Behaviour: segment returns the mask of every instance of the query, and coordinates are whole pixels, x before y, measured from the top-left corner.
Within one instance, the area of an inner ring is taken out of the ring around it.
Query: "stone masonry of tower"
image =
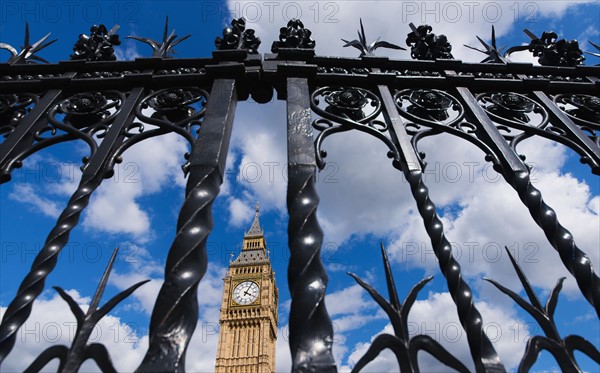
[[[215,371],[217,373],[275,373],[275,350],[277,334],[278,312],[278,290],[276,286],[274,273],[269,258],[264,233],[259,221],[259,206],[257,202],[255,217],[250,229],[244,234],[242,249],[238,257],[230,263],[230,267],[224,279],[224,286],[220,316],[220,330]]]

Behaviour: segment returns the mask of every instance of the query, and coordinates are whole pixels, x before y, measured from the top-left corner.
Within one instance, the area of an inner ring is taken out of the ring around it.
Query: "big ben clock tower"
[[[259,206],[257,202],[255,217],[250,229],[244,236],[242,250],[238,257],[230,263],[229,269],[224,279],[224,288],[220,316],[220,330],[215,371],[217,373],[275,373],[275,347],[277,335],[278,309],[278,290],[275,283],[274,273],[271,266],[267,252],[264,234],[259,221]]]

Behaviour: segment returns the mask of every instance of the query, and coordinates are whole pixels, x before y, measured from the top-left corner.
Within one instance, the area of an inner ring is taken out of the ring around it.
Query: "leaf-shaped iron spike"
[[[393,335],[387,334],[381,334],[374,339],[366,353],[362,356],[352,369],[352,373],[357,373],[365,366],[374,359],[384,350],[388,348],[391,349],[398,358],[402,355],[402,351],[406,354],[407,351],[405,346],[399,338]]]
[[[101,307],[98,309],[97,313],[94,317],[99,320],[114,308],[115,306],[132,293],[138,288],[151,280],[144,280],[132,285],[132,286],[116,295],[107,302]]]
[[[429,336],[421,334],[412,338],[410,342],[409,349],[412,366],[416,368],[418,363],[417,356],[419,351],[424,350],[437,359],[437,360],[461,373],[468,373],[469,371],[467,367],[451,354],[438,342]]]
[[[527,29],[525,29],[523,30],[526,35],[533,41],[534,40],[539,40],[539,38],[537,36]]]
[[[541,311],[543,310],[541,303],[532,288],[524,273],[510,252],[510,251],[506,245],[505,249],[512,264],[512,265],[516,272],[525,290],[532,305],[537,309]]]
[[[405,299],[400,312],[401,318],[403,320],[408,320],[408,314],[419,292],[428,282],[432,280],[434,276],[430,276],[422,280],[411,289],[409,293]]]
[[[381,251],[383,259],[384,267],[389,295],[390,302],[392,307],[398,312],[402,309],[402,305],[399,300],[394,280],[390,265],[385,248],[382,241],[380,245],[381,247]]]
[[[546,337],[540,336],[534,336],[528,340],[525,353],[519,365],[518,370],[519,373],[526,373],[530,371],[530,369],[535,363],[541,351],[546,350],[552,354],[563,371],[568,372],[582,372],[578,368],[568,356],[564,356],[565,352],[560,344]]]
[[[41,353],[23,372],[26,373],[36,373],[41,371],[48,363],[56,358],[59,358],[59,363],[58,372],[62,371],[65,363],[68,352],[68,348],[63,345],[56,345],[48,348]]]
[[[600,45],[596,44],[593,42],[588,40],[589,43],[598,50],[600,51]],[[585,53],[592,55],[596,57],[600,57],[600,53],[587,52],[587,50]]]
[[[360,30],[357,31],[358,35],[358,40],[348,41],[344,39],[340,39],[346,43],[343,47],[351,46],[356,48],[362,52],[359,57],[363,57],[366,55],[374,55],[374,51],[378,48],[386,48],[403,50],[406,49],[396,45],[388,42],[378,40],[381,38],[377,38],[373,43],[367,43],[366,35],[362,21],[360,18]]]
[[[168,16],[166,16],[165,26],[163,34],[163,42],[167,40],[168,30]],[[174,33],[174,30],[173,31]]]
[[[569,354],[573,357],[574,355],[574,350],[578,350],[584,353],[592,359],[597,363],[600,364],[600,351],[591,343],[580,336],[576,335],[569,335],[564,339],[564,343]]]
[[[104,373],[117,373],[117,372],[111,360],[107,350],[105,346],[101,344],[97,343],[92,343],[85,348],[84,355],[84,360],[90,359],[94,360],[100,369]]]
[[[76,319],[78,327],[84,323],[85,315],[75,300],[67,293],[61,288],[57,286],[52,287],[58,292],[62,299],[66,301],[68,305]]]
[[[18,54],[17,50],[15,48],[8,44],[4,43],[0,43],[0,49],[2,49],[6,50],[10,52],[12,56],[17,56]]]
[[[552,320],[553,320],[553,318],[557,303],[559,294],[562,288],[563,282],[566,278],[567,277],[561,277],[558,281],[556,285],[553,289],[548,298],[545,308],[545,312],[548,317]]]
[[[160,43],[152,39],[134,36],[127,36],[126,38],[137,40],[148,44],[152,47],[153,51],[153,57],[169,58],[171,54],[175,53],[173,47],[191,36],[191,34],[185,36],[177,40],[175,40],[177,36],[174,29],[169,35],[168,30],[168,15],[166,18],[163,34],[162,42]]]
[[[507,63],[506,59],[502,56],[501,51],[497,49],[496,44],[495,29],[492,25],[491,42],[491,46],[478,36],[476,36],[479,42],[484,46],[485,50],[483,50],[464,44],[462,44],[466,47],[479,52],[488,55],[485,59],[480,62],[485,63],[489,62],[496,63]]]
[[[24,42],[20,52],[17,52],[16,48],[4,43],[0,43],[0,49],[8,50],[12,56],[7,62],[12,65],[29,63],[32,61],[37,61],[47,63],[48,61],[34,54],[50,45],[56,41],[56,39],[46,42],[51,33],[49,33],[32,45],[30,43],[30,35],[28,22],[26,22]]]
[[[522,308],[535,318],[540,325],[545,324],[546,320],[542,310],[539,310],[530,304],[516,293],[493,280],[485,277],[483,277],[484,280],[489,282],[498,288],[499,290],[507,295],[512,299]]]
[[[364,288],[386,313],[391,322],[394,327],[395,332],[401,331],[401,321],[397,312],[387,300],[380,294],[370,285],[366,283],[356,275],[352,273],[348,272],[347,274],[351,276],[360,286]]]

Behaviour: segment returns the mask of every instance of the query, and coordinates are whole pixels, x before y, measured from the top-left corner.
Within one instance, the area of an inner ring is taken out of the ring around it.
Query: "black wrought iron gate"
[[[600,281],[589,260],[530,181],[530,171],[515,148],[525,138],[536,136],[560,143],[576,151],[595,175],[600,174],[600,67],[581,66],[582,54],[576,44],[545,34],[527,46],[510,48],[504,56],[488,44],[484,63],[467,63],[453,59],[446,38],[434,35],[428,26],[413,27],[407,41],[415,60],[393,60],[372,55],[377,47],[400,48],[384,41],[368,45],[364,37],[346,44],[362,51],[359,58],[316,57],[310,32],[296,19],[281,30],[280,41],[273,43],[272,54],[260,55],[255,52],[260,42],[241,20],[234,20],[222,39],[218,37],[212,58],[168,59],[171,48],[185,39],[166,34],[161,43],[138,38],[153,45],[154,56],[130,61],[114,61],[113,46],[119,43],[115,30],[97,27],[78,41],[71,60],[53,64],[29,64],[47,43],[26,44],[8,63],[0,64],[0,132],[5,138],[0,147],[0,181],[9,182],[12,171],[38,150],[66,141],[84,141],[89,148],[79,185],[61,214],[4,315],[0,330],[0,362],[12,351],[17,331],[26,321],[37,299],[91,196],[130,147],[152,137],[174,132],[186,139],[192,149],[183,168],[188,177],[185,200],[178,216],[177,233],[166,258],[165,280],[155,304],[150,323],[150,347],[137,371],[183,371],[186,349],[197,322],[197,287],[207,269],[206,242],[214,223],[210,211],[222,182],[237,101],[251,98],[260,103],[269,102],[275,89],[278,98],[287,102],[289,247],[290,255],[288,278],[292,299],[289,321],[294,372],[332,372],[337,370],[331,350],[334,334],[324,301],[328,277],[320,258],[323,235],[316,216],[319,201],[314,178],[325,163],[324,139],[338,132],[357,130],[379,139],[396,169],[406,177],[462,324],[477,371],[505,371],[503,363],[482,327],[483,320],[474,303],[470,285],[464,280],[422,176],[426,165],[418,141],[444,132],[472,143],[513,188],[577,282],[581,292],[600,317]],[[418,371],[417,353],[423,349],[445,364],[461,372],[468,369],[432,338],[422,335],[409,337],[406,325],[408,312],[425,280],[415,286],[403,304],[399,301],[387,258],[383,252],[390,297],[389,302],[355,275],[355,279],[369,292],[389,316],[396,334],[379,336],[353,370],[358,371],[387,347],[395,353],[402,372]],[[499,283],[489,280],[535,318],[545,335],[531,337],[519,369],[527,372],[543,349],[550,351],[564,371],[579,370],[573,351],[578,350],[600,363],[600,354],[593,344],[578,336],[561,337],[552,321],[561,281],[543,308],[516,262],[512,262],[527,292],[529,303]],[[60,358],[60,371],[76,371],[84,360],[92,357],[105,372],[114,370],[105,346],[88,343],[90,329],[115,305],[142,284],[138,283],[98,308],[110,266],[86,315],[64,291],[59,291],[77,317],[78,327],[72,346],[54,346],[33,361],[28,371],[38,371],[52,358]],[[524,48],[535,52],[543,66],[508,62],[505,57]],[[313,127],[320,132],[314,139]]]

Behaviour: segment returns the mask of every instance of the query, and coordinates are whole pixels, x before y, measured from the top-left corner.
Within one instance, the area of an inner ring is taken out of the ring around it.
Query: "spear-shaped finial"
[[[175,29],[168,35],[168,15],[166,19],[162,42],[159,42],[149,38],[140,37],[136,36],[127,36],[126,38],[137,40],[145,43],[151,46],[153,50],[153,57],[157,57],[166,58],[173,57],[170,55],[176,53],[173,48],[177,45],[191,36],[191,33],[185,36],[178,39],[176,34],[175,36]]]
[[[0,43],[0,49],[8,50],[12,55],[8,61],[10,65],[21,64],[34,63],[33,61],[48,63],[46,60],[34,54],[57,41],[56,39],[46,42],[51,33],[49,33],[32,45],[30,43],[30,35],[28,23],[26,22],[24,43],[20,52],[10,45],[5,43]]]
[[[481,61],[481,63],[507,63],[506,59],[502,55],[503,46],[499,50],[496,45],[496,39],[494,26],[492,24],[491,45],[489,45],[478,36],[476,36],[480,43],[484,46],[485,50],[483,50],[473,47],[464,44],[465,47],[475,50],[482,53],[486,54],[488,57]]]
[[[77,321],[77,327],[74,339],[70,348],[62,345],[50,347],[40,354],[26,370],[26,372],[37,372],[44,368],[48,362],[56,358],[60,360],[58,372],[76,372],[84,361],[88,359],[94,360],[103,372],[116,372],[105,345],[97,343],[87,344],[89,338],[98,322],[119,303],[141,286],[151,280],[140,281],[113,297],[101,307],[98,306],[102,297],[118,252],[116,247],[105,270],[87,311],[85,314],[75,300],[63,289],[57,286],[53,287],[68,304]]]
[[[405,48],[399,46],[385,41],[380,41],[380,37],[373,42],[369,44],[367,44],[366,34],[365,33],[363,24],[360,18],[360,30],[358,31],[358,35],[359,39],[350,41],[344,39],[340,39],[346,43],[343,47],[351,46],[361,51],[360,57],[367,56],[374,56],[374,51],[378,48],[385,48],[401,50],[405,50]]]

